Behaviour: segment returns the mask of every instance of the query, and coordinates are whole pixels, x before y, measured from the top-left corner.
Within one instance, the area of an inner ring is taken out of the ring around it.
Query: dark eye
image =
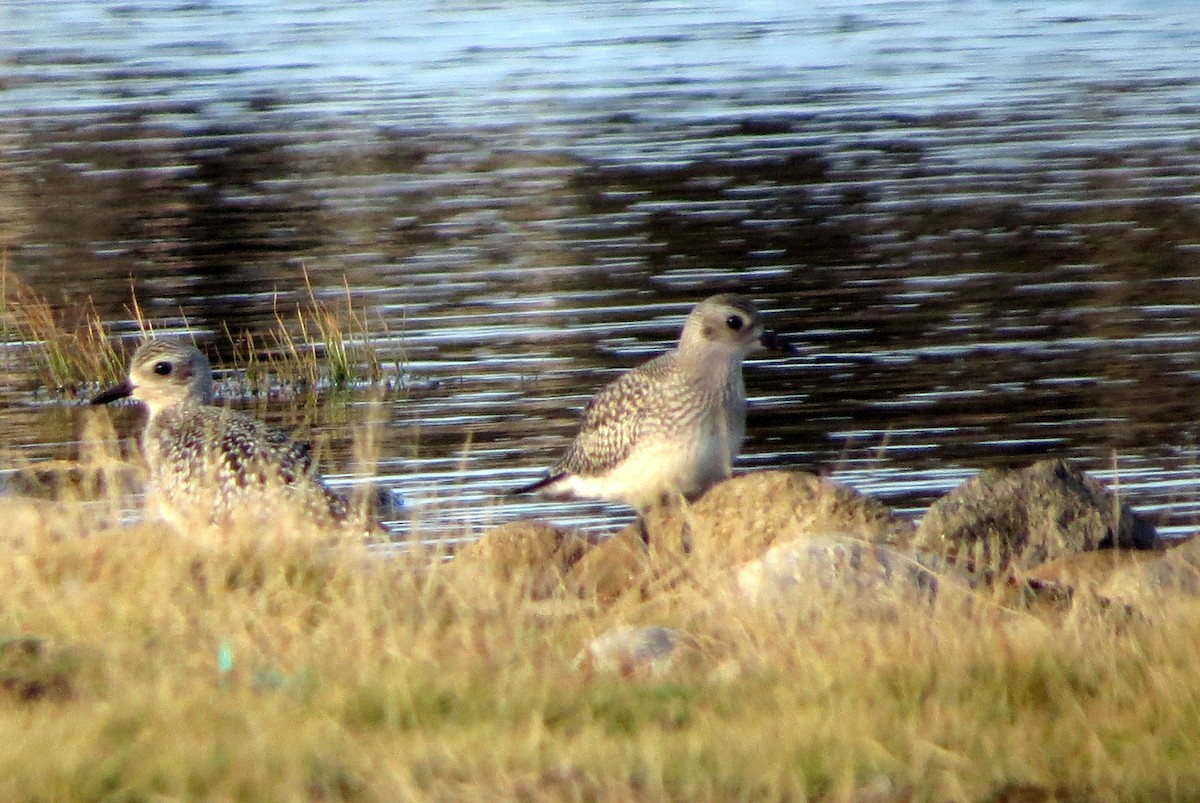
[[[173,365],[168,361],[160,361],[155,364],[152,369],[155,374],[161,376],[168,376],[172,371]]]
[[[745,322],[741,316],[735,315],[731,315],[726,320],[726,324],[730,330],[739,331],[744,326]]]

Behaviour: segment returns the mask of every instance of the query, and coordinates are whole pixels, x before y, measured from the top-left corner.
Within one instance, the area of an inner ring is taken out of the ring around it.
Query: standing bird
[[[129,396],[145,405],[149,413],[141,441],[150,480],[148,494],[160,517],[184,533],[211,525],[263,527],[315,527],[326,530],[348,524],[348,501],[328,488],[314,470],[309,446],[244,414],[212,405],[213,385],[210,364],[197,348],[154,338],[143,343],[132,357],[128,380],[92,398],[91,404],[103,404]]]
[[[791,352],[793,346],[764,329],[762,315],[749,299],[733,294],[719,294],[702,301],[689,313],[676,348],[627,372],[600,390],[585,408],[579,433],[548,476],[513,493],[538,491],[551,498],[584,498],[623,502],[641,512],[679,495],[691,500],[731,474],[732,463],[741,448],[745,430],[746,403],[742,362],[755,345]]]

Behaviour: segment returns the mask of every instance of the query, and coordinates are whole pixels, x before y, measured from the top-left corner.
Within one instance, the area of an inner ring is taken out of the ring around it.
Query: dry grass
[[[544,599],[546,572],[514,570],[501,583],[425,556],[384,561],[355,548],[269,541],[259,533],[229,533],[224,545],[195,544],[153,524],[119,527],[119,499],[41,501],[0,499],[0,770],[0,800],[782,800],[902,801],[1187,800],[1200,798],[1200,604],[1187,598],[1159,601],[1134,614],[1082,600],[1066,611],[1042,616],[985,599],[974,605],[911,606],[876,616],[835,599],[810,601],[804,612],[755,609],[735,600],[700,553],[662,573],[666,580],[600,601],[562,587]],[[349,304],[325,305],[310,288],[309,305],[279,316],[278,340],[250,347],[242,356],[248,372],[264,381],[338,384],[378,376],[365,319]],[[117,378],[123,370],[92,310],[71,322],[4,271],[5,339],[33,348],[42,383],[55,389]],[[693,649],[664,672],[623,677],[593,671],[575,658],[595,635],[627,624],[668,626],[686,634]],[[97,473],[117,470],[110,430],[83,452]],[[369,424],[356,459],[368,468],[374,453]],[[331,362],[328,376],[318,366],[318,342]],[[93,488],[121,488],[117,478]]]
[[[57,309],[49,301],[11,273],[5,261],[0,267],[0,308],[2,312],[4,343],[21,343],[26,346],[32,358],[28,363],[33,365],[39,385],[56,392],[70,391],[92,382],[112,382],[122,375],[124,361],[107,336],[99,316],[90,302],[68,314]]]
[[[192,799],[297,800],[1193,800],[1200,792],[1200,605],[1180,599],[1133,615],[1083,603],[1047,619],[987,602],[873,617],[827,605],[815,618],[749,608],[734,600],[700,565],[683,574],[701,579],[599,603],[564,592],[534,600],[518,577],[497,585],[426,559],[381,561],[356,550],[264,541],[261,534],[228,534],[229,543],[205,547],[149,525],[116,528],[116,501],[42,503],[0,499],[8,527],[0,549],[0,800]],[[675,627],[695,640],[689,657],[656,676],[617,677],[590,672],[574,659],[592,636],[626,623]]]

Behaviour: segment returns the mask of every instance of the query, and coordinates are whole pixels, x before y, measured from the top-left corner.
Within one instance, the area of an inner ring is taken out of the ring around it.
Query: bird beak
[[[784,337],[777,334],[769,330],[764,330],[758,339],[761,345],[770,350],[783,352],[792,355],[796,355],[800,354],[799,348]]]
[[[90,402],[93,405],[107,404],[118,399],[129,397],[134,392],[134,387],[131,381],[127,380],[120,384],[106,390],[93,397]]]

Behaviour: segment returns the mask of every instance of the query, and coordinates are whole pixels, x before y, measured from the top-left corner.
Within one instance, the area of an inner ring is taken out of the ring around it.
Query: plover
[[[722,293],[705,299],[690,312],[676,348],[624,374],[600,390],[585,408],[579,433],[547,477],[513,492],[520,493],[537,491],[550,498],[583,498],[622,502],[640,511],[678,495],[691,500],[731,473],[731,466],[742,445],[745,430],[746,402],[742,370],[743,359],[757,345],[791,352],[793,346],[765,329],[761,313],[747,297]]]
[[[210,525],[229,526],[243,522],[252,526],[336,528],[349,522],[349,502],[326,486],[315,471],[309,446],[244,414],[213,405],[213,381],[209,362],[197,348],[161,339],[149,339],[132,356],[128,380],[92,398],[91,404],[103,404],[129,396],[145,405],[149,415],[140,441],[149,473],[148,501],[161,517],[183,532]]]

